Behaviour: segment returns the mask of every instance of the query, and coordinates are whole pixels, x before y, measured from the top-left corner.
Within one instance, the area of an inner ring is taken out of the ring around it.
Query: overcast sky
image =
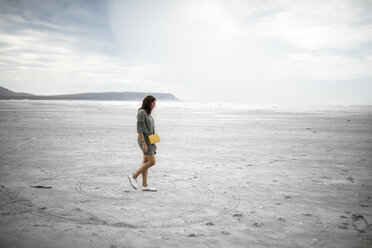
[[[372,104],[372,1],[366,0],[312,0],[308,1],[294,0],[253,1],[245,0],[136,0],[108,1],[78,0],[74,1],[32,0],[0,0],[0,85],[14,91],[38,94],[52,94],[118,91],[169,92],[184,100],[194,101],[319,104]]]

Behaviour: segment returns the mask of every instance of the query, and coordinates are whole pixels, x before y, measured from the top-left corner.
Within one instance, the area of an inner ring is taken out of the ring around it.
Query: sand
[[[301,107],[296,106],[234,107],[216,104],[194,105],[187,103],[172,104],[159,102],[153,113],[157,130],[162,140],[158,145],[157,164],[149,170],[149,184],[158,188],[158,192],[134,191],[126,176],[140,166],[142,156],[136,141],[136,112],[140,103],[65,101],[0,101],[1,160],[0,191],[0,247],[108,247],[356,247],[372,247],[372,106],[323,106]]]

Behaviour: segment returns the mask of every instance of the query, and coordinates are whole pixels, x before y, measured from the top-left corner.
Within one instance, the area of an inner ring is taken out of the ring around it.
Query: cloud
[[[0,62],[0,69],[2,81],[9,82],[16,80],[36,84],[39,82],[47,82],[55,86],[59,84],[65,84],[66,88],[65,91],[74,90],[74,84],[84,84],[90,88],[89,86],[100,84],[119,84],[124,85],[145,83],[148,84],[151,82],[150,78],[156,71],[154,66],[150,64],[129,61],[120,57],[111,56],[101,53],[88,50],[80,49],[87,40],[71,37],[67,37],[51,32],[41,32],[32,30],[21,32],[16,35],[4,35],[0,37],[0,42],[7,45],[1,51],[2,60]],[[48,91],[50,87],[44,88]]]
[[[67,10],[73,9],[74,13],[65,10],[54,16],[49,13],[61,7],[61,2],[44,1],[41,10],[35,10],[39,5],[31,5],[27,1],[17,5],[11,4],[7,6],[6,11],[0,11],[0,26],[9,31],[0,33],[0,44],[2,48],[0,52],[0,78],[2,86],[7,86],[14,90],[27,91],[42,94],[50,94],[67,93],[103,89],[109,90],[111,86],[118,90],[124,91],[129,89],[136,90],[136,85],[144,86],[151,90],[156,90],[159,83],[153,81],[152,77],[162,70],[160,66],[124,58],[116,53],[117,49],[116,44],[107,36],[97,37],[97,33],[101,34],[107,32],[101,30],[100,26],[87,25],[94,22],[95,16],[80,5],[66,6]],[[74,25],[77,15],[85,25]]]
[[[7,82],[16,90],[43,93],[120,90],[171,92],[181,98],[188,100],[234,101],[238,99],[261,101],[273,101],[293,98],[301,100],[298,96],[316,90],[319,84],[338,85],[350,89],[353,80],[365,80],[356,87],[365,87],[372,76],[371,59],[372,29],[371,4],[366,1],[305,1],[283,0],[254,1],[240,0],[195,0],[175,1],[171,0],[81,1],[42,1],[2,1],[0,9],[0,74],[0,82]],[[308,89],[304,93],[301,88]]]
[[[372,11],[372,4],[365,6],[362,1],[297,1],[295,2],[287,2],[283,6],[285,10],[277,13],[250,28],[250,30],[256,30],[258,35],[277,40],[287,46],[287,52],[278,58],[272,60],[270,64],[273,70],[281,74],[298,76],[303,78],[324,80],[351,80],[372,77],[372,66],[371,62],[372,56],[372,23],[366,20],[371,19],[368,9]]]
[[[362,59],[358,58],[348,57],[332,54],[320,53],[315,55],[312,53],[291,53],[283,60],[272,61],[271,66],[272,69],[277,71],[278,74],[294,75],[300,77],[300,78],[326,80],[348,80],[368,78],[372,78],[372,55]]]
[[[356,79],[370,76],[370,45],[372,41],[372,27],[368,8],[372,10],[371,6],[359,1],[244,1],[237,0],[225,1],[166,1],[143,1],[112,1],[109,9],[111,26],[125,56],[133,57],[178,68],[177,72],[183,79],[188,72],[207,85],[206,81],[223,83],[220,79],[229,74],[232,82],[244,81],[243,78],[267,82],[276,78],[278,74],[300,76],[308,78],[332,80]],[[344,69],[355,66],[359,68],[348,70]]]
[[[365,22],[368,18],[372,21],[370,17],[370,12],[366,11],[366,7],[372,10],[372,4],[369,6],[364,6],[355,1],[290,1],[282,4],[285,11],[281,11],[275,14],[254,26],[260,35],[276,38],[291,45],[292,46],[308,50],[318,50],[322,49],[333,50],[343,50],[341,51],[356,49],[362,46],[369,45],[372,40],[372,22]]]

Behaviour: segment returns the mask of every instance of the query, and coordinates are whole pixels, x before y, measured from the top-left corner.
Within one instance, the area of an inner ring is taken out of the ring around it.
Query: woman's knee
[[[153,156],[148,156],[147,158],[148,162],[147,163],[149,166],[150,167],[154,165],[155,165],[156,161],[154,156],[152,155]]]
[[[147,155],[144,155],[143,160],[143,164],[147,163],[148,161],[148,160],[146,156]]]
[[[156,163],[156,161],[154,160],[150,160],[152,161],[149,161],[150,166],[154,166]]]

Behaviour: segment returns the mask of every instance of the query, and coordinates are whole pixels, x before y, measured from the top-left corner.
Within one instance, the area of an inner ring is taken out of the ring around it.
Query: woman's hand
[[[142,144],[142,149],[145,153],[148,152],[148,148],[145,142],[143,143]]]

